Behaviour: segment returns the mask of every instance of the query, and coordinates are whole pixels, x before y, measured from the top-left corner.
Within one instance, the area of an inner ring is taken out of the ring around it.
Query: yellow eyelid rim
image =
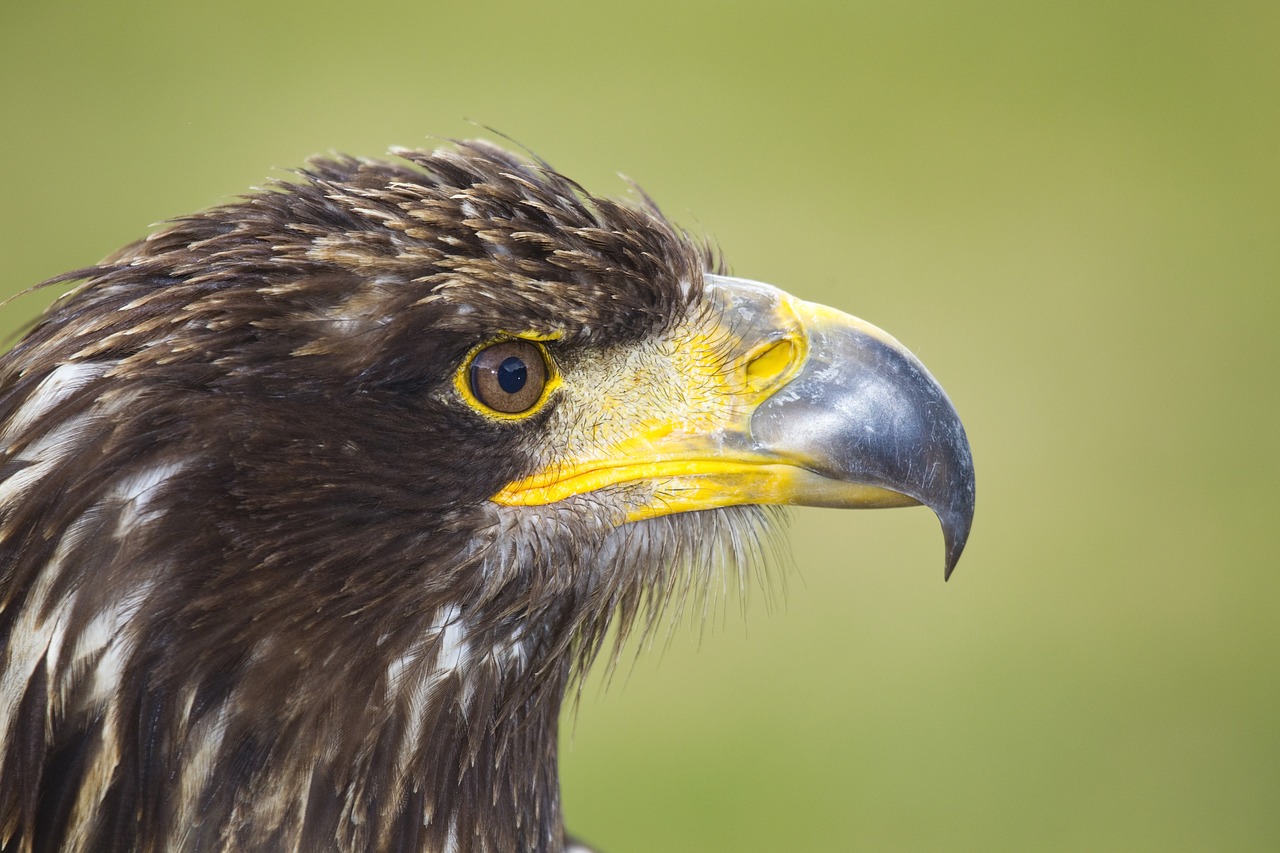
[[[561,334],[525,333],[510,334],[501,332],[472,347],[463,358],[454,378],[454,386],[466,404],[481,415],[494,420],[509,421],[523,420],[541,411],[552,393],[562,382],[560,374],[544,343],[561,339]],[[513,413],[500,412],[487,406],[479,400],[471,390],[470,374],[473,361],[478,353],[492,346],[509,341],[524,341],[535,344],[544,361],[546,377],[542,392],[535,404],[523,412]]]

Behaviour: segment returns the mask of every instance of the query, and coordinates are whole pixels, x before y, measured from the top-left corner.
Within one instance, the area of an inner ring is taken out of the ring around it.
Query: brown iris
[[[470,379],[471,391],[479,402],[498,412],[509,414],[523,413],[534,407],[541,398],[547,382],[547,368],[541,349],[529,341],[511,340],[494,344],[476,353],[471,364]]]

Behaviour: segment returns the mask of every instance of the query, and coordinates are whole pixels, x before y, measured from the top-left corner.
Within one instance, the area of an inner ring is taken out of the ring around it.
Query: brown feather
[[[465,353],[500,330],[553,335],[566,357],[588,358],[659,333],[697,309],[708,253],[665,220],[651,202],[635,207],[591,196],[567,178],[481,142],[443,151],[399,151],[400,164],[339,158],[315,161],[295,179],[172,224],[99,264],[58,278],[80,281],[0,363],[0,849],[7,851],[559,850],[564,842],[556,766],[558,716],[566,687],[593,659],[615,612],[626,629],[684,593],[688,574],[754,553],[762,515],[751,508],[692,514],[627,525],[583,500],[515,512],[488,501],[503,484],[530,471],[542,415],[516,427],[475,416],[452,393],[451,379]]]

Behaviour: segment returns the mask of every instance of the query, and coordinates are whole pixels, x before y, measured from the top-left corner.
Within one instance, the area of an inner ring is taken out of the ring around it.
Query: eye
[[[509,414],[523,413],[534,407],[541,398],[547,382],[547,365],[541,349],[530,341],[512,340],[498,343],[480,350],[473,358],[470,370],[470,388],[476,399],[484,405],[498,412]]]

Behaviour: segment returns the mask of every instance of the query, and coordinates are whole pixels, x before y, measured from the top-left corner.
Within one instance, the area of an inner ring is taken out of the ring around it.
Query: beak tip
[[[950,550],[948,554],[944,570],[944,582],[949,581],[961,555],[959,551]]]
[[[946,558],[944,570],[944,582],[949,580],[966,546],[970,531],[974,512],[974,505],[971,468],[969,478],[964,490],[966,497],[961,506],[950,511],[937,513],[943,528],[946,550]]]

